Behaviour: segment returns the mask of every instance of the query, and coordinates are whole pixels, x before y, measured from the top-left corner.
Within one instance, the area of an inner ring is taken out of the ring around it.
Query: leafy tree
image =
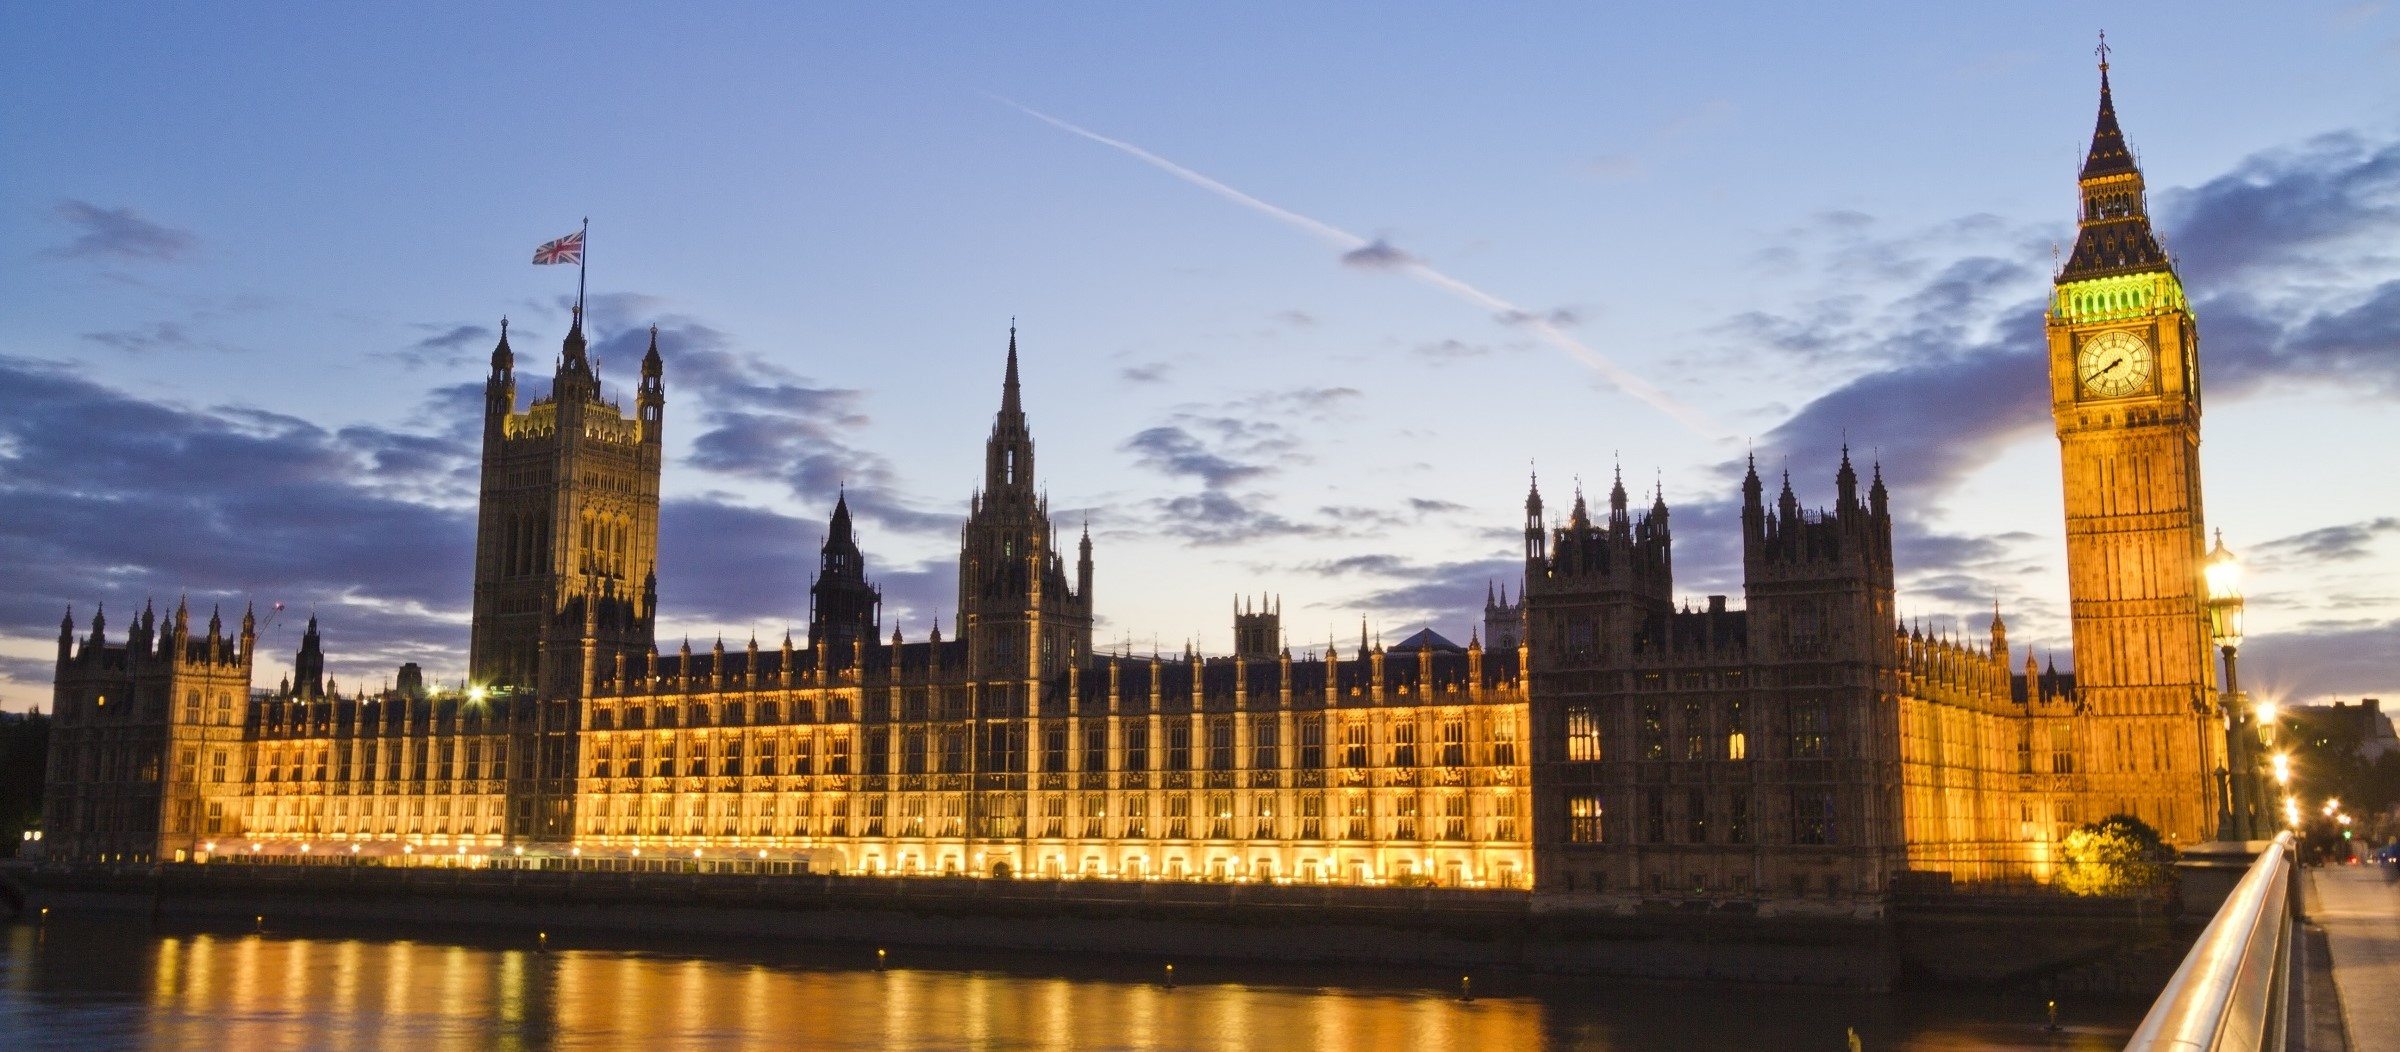
[[[2133,815],[2115,814],[2081,826],[2069,834],[2062,846],[2063,862],[2056,882],[2062,889],[2077,895],[2127,895],[2163,886],[2171,877],[2173,852],[2155,829]]]

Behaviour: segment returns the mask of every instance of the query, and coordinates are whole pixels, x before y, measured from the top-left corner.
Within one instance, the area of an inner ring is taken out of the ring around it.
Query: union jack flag
[[[584,234],[579,232],[550,241],[538,247],[531,261],[537,265],[568,264],[581,264],[583,260]]]

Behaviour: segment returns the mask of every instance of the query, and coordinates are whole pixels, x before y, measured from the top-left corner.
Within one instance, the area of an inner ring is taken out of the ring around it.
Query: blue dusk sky
[[[1556,512],[1623,479],[1673,505],[1679,594],[1740,593],[1735,508],[1744,453],[1824,506],[1844,440],[1892,484],[1904,616],[1980,639],[1997,600],[2016,643],[2069,660],[2057,448],[2048,417],[2041,309],[2097,107],[2094,31],[2108,30],[2117,105],[2202,326],[2207,518],[2250,565],[2245,684],[2295,702],[2400,692],[2400,10],[2388,3],[2179,3],[1550,5],[1140,4],[11,5],[0,17],[0,706],[47,707],[57,620],[105,601],[114,637],[146,600],[268,609],[259,686],[275,683],[313,610],[344,685],[380,686],[403,660],[450,681],[464,672],[481,376],[504,314],[524,373],[546,376],[575,289],[573,268],[530,266],[532,248],[590,218],[591,327],[610,389],[627,391],[647,327],[657,325],[668,372],[661,643],[775,641],[801,623],[825,515],[846,483],[891,624],[913,639],[953,616],[957,530],[977,477],[1014,317],[1041,475],[1063,530],[1093,530],[1102,645],[1226,651],[1235,594],[1280,594],[1294,651],[1432,626],[1463,643],[1491,585],[1516,586],[1528,466]]]

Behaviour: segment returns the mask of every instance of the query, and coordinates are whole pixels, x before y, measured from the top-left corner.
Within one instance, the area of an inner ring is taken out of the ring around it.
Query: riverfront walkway
[[[2329,866],[2308,871],[2309,887],[2305,904],[2309,918],[2326,932],[2347,1035],[2353,1052],[2400,1052],[2400,884],[2386,884],[2382,866]]]

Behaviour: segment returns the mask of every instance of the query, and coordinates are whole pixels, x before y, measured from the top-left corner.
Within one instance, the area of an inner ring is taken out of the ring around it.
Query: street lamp
[[[2221,841],[2248,841],[2258,831],[2250,808],[2251,786],[2248,736],[2244,731],[2247,714],[2239,703],[2235,655],[2243,636],[2243,599],[2239,588],[2240,564],[2224,545],[2220,530],[2215,545],[2203,564],[2204,601],[2211,637],[2223,656],[2226,682],[2219,702],[2226,733],[2225,766],[2220,769],[2220,811],[2217,838]]]

